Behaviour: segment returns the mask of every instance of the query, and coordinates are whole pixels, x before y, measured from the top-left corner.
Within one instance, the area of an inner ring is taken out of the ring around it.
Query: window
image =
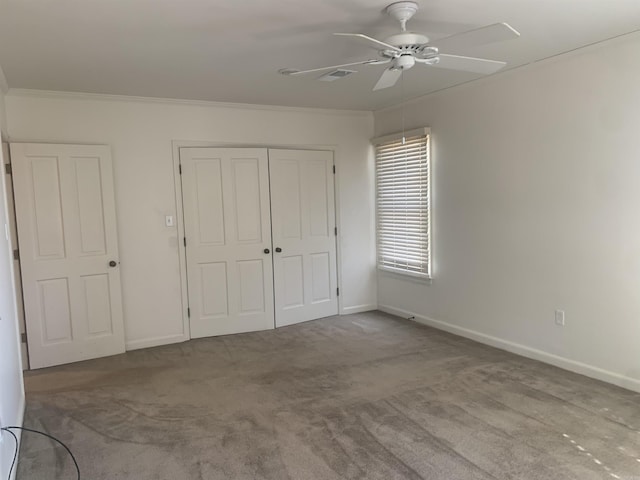
[[[404,143],[401,135],[386,136],[374,140],[376,151],[376,191],[377,213],[377,256],[378,268],[395,272],[429,279],[431,274],[430,249],[430,133],[427,128],[406,132]]]

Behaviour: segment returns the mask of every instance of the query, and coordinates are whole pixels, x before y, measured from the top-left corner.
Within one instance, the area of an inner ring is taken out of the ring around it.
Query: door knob
[[[115,267],[117,266],[117,262],[113,260],[112,259],[109,263],[109,267]]]
[[[275,251],[279,253],[283,251],[282,250],[280,247],[276,247]]]
[[[269,254],[270,252],[271,251],[267,248],[265,248],[264,251],[265,254]]]

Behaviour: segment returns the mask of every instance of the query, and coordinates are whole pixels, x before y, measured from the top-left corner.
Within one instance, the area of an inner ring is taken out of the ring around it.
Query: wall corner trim
[[[640,393],[640,380],[629,377],[623,375],[549,353],[523,345],[461,327],[442,321],[430,318],[408,311],[388,305],[379,305],[378,309],[386,313],[404,318],[413,317],[416,322],[466,338],[531,359],[555,366],[563,369]]]

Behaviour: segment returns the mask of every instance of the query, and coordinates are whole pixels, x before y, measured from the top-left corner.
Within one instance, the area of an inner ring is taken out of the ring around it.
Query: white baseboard
[[[580,374],[640,393],[640,380],[629,377],[593,366],[559,356],[540,350],[468,329],[445,322],[429,318],[421,315],[388,305],[379,305],[378,309],[384,312],[404,318],[413,317],[416,322],[479,342],[500,349],[549,364]]]
[[[341,315],[345,315],[359,313],[376,310],[379,308],[376,304],[361,304],[363,305],[358,305],[346,307],[342,308]]]
[[[172,335],[147,339],[134,340],[126,342],[125,347],[126,351],[128,351],[146,348],[170,344],[183,342],[189,340],[189,336],[182,334]]]

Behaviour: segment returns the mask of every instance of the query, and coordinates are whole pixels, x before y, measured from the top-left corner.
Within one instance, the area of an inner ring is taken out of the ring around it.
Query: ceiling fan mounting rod
[[[386,7],[386,12],[391,16],[400,22],[402,32],[406,32],[406,24],[409,19],[416,13],[419,7],[417,3],[412,1],[400,1],[391,4]]]

